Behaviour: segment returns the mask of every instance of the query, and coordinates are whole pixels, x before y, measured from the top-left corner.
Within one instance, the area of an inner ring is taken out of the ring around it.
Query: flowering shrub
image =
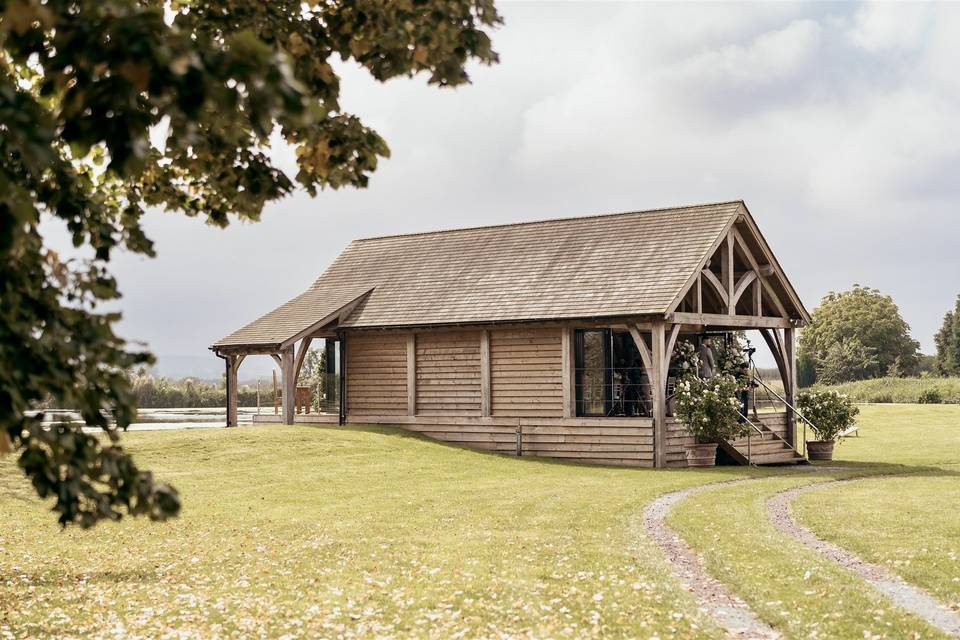
[[[845,394],[841,394],[835,391],[806,391],[799,394],[797,402],[797,407],[802,415],[808,419],[814,426],[813,428],[817,438],[822,441],[835,441],[841,433],[849,427],[853,426],[860,409]]]
[[[670,369],[673,374],[679,378],[688,374],[697,374],[699,367],[699,359],[696,348],[690,340],[681,340],[676,343],[671,360]]]
[[[715,340],[715,350],[716,372],[720,374],[736,375],[739,369],[740,364],[746,361],[745,352],[744,353],[745,341],[742,332],[735,332],[728,334],[728,340]]]
[[[684,377],[677,383],[675,397],[676,408],[675,415],[684,423],[700,443],[712,443],[736,438],[745,432],[745,425],[738,422],[740,403],[737,397],[739,386],[736,379],[729,375],[719,375],[707,381],[691,374]]]

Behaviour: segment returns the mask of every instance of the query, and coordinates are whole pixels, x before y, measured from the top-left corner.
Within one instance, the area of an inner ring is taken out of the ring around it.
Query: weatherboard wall
[[[627,466],[654,466],[653,421],[649,418],[586,418],[564,417],[564,385],[563,328],[557,327],[513,327],[476,330],[397,332],[350,332],[346,337],[347,423],[393,425],[458,445],[508,454]]]

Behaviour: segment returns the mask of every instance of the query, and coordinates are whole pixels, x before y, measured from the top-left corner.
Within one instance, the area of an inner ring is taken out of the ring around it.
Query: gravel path
[[[652,539],[665,554],[672,567],[673,572],[685,588],[692,592],[701,608],[714,618],[732,637],[769,640],[780,638],[781,634],[762,621],[751,611],[746,603],[707,573],[703,561],[664,521],[667,514],[676,503],[692,495],[721,486],[733,486],[751,481],[751,478],[704,485],[662,495],[646,506],[643,520],[645,528]]]
[[[905,582],[882,567],[868,562],[834,544],[819,539],[811,531],[794,520],[791,513],[791,502],[802,493],[822,489],[848,480],[836,480],[789,489],[777,494],[767,501],[767,511],[771,522],[781,532],[802,542],[809,547],[858,575],[901,607],[915,614],[949,635],[960,637],[960,614],[951,610],[922,590]]]

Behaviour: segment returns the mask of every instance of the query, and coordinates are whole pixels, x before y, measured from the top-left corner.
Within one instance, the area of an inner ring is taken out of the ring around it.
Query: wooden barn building
[[[284,424],[303,421],[396,426],[449,442],[516,455],[552,457],[603,464],[661,467],[685,466],[684,446],[693,439],[668,413],[671,354],[679,338],[696,341],[706,333],[758,329],[773,353],[791,406],[796,393],[795,334],[810,318],[743,201],[354,240],[306,292],[217,342],[210,348],[227,362],[228,424],[236,424],[237,370],[246,355],[271,355],[281,368]],[[329,414],[300,415],[294,412],[296,381],[306,351],[324,339],[328,371],[337,375],[339,407]],[[787,410],[760,414],[751,462],[779,462],[798,459],[793,415]],[[743,463],[743,441],[724,446]],[[276,422],[275,415],[257,417]]]

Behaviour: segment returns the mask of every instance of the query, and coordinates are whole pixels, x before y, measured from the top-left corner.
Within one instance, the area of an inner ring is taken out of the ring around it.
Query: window
[[[608,330],[577,330],[576,376],[577,394],[577,414],[581,416],[602,416],[608,413],[608,377],[609,371],[608,360]]]
[[[575,331],[575,364],[576,416],[634,416],[649,415],[650,400],[649,389],[639,353],[629,333],[603,329],[583,329]]]

